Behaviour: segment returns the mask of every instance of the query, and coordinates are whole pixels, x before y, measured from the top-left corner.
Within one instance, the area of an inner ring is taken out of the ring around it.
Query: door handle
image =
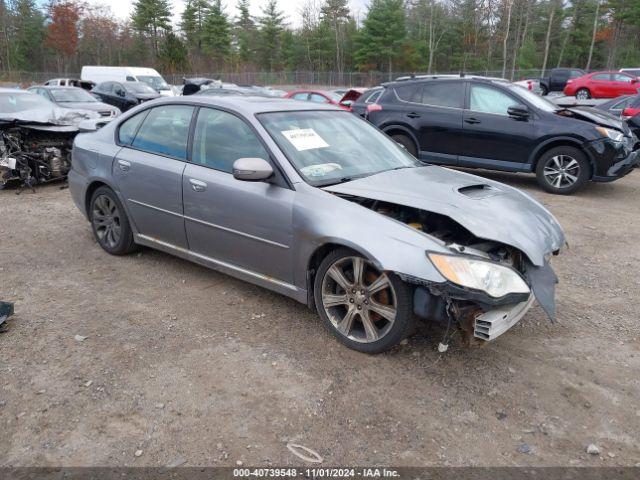
[[[412,118],[419,118],[422,116],[418,113],[414,112],[411,112],[407,114],[407,117]]]
[[[125,160],[118,160],[118,165],[121,170],[127,172],[125,171],[129,171],[131,166],[131,163]]]
[[[476,124],[481,123],[481,121],[475,118],[471,117],[472,118],[466,118],[464,121],[469,124]]]
[[[191,184],[192,189],[196,192],[202,192],[206,190],[207,185],[205,182],[195,179],[189,179],[189,183]]]

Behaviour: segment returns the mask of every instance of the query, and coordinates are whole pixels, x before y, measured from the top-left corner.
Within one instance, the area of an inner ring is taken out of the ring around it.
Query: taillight
[[[622,111],[621,118],[624,120],[628,120],[633,117],[640,114],[640,108],[627,108]]]
[[[382,106],[378,104],[369,104],[367,107],[367,112],[370,113],[376,111],[380,111],[382,110]]]
[[[528,81],[527,86],[528,86],[528,90],[533,90],[533,83],[532,81]]]

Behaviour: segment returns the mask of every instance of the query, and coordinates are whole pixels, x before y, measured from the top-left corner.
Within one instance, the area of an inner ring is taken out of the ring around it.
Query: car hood
[[[538,202],[526,194],[514,188],[473,175],[433,166],[426,166],[384,172],[367,177],[322,188],[328,192],[357,196],[415,208],[447,216],[461,225],[479,238],[503,243],[515,247],[524,253],[534,265],[543,266],[547,255],[561,248],[565,243],[565,237],[561,227],[552,214]]]
[[[76,126],[81,122],[88,119],[99,118],[100,114],[94,111],[82,109],[63,108],[61,107],[53,106],[49,109],[35,109],[9,113],[0,113],[0,121],[4,122],[44,124],[61,125],[71,125]]]
[[[562,112],[570,112],[572,117],[608,128],[612,128],[623,132],[628,133],[628,129],[622,120],[606,112],[590,107],[573,107],[562,110],[557,113],[560,115],[565,115],[567,114]]]
[[[111,111],[115,109],[114,107],[108,104],[101,102],[63,102],[63,108],[78,110],[88,110],[96,112],[103,111]]]

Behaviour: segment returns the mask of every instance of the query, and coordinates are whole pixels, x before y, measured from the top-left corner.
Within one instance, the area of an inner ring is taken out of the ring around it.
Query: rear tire
[[[418,159],[418,151],[417,147],[415,143],[411,138],[406,135],[402,134],[395,134],[390,136],[396,142],[402,146],[412,155]]]
[[[544,85],[542,85],[540,86],[541,90],[541,95],[543,96],[547,96],[549,92],[547,87]]]
[[[373,263],[356,252],[345,248],[340,248],[329,253],[320,264],[314,280],[314,298],[317,311],[325,327],[342,343],[350,348],[364,353],[375,354],[389,350],[414,332],[413,300],[413,289],[392,272],[380,272]]]
[[[591,95],[589,90],[585,88],[580,88],[576,93],[575,97],[579,100],[587,100],[591,98]]]
[[[536,175],[538,183],[545,191],[556,194],[561,194],[565,195],[572,194],[581,189],[589,181],[591,174],[591,167],[584,153],[575,147],[567,146],[560,146],[549,150],[542,155],[538,161],[536,168]]]
[[[89,209],[89,219],[91,223],[94,236],[99,245],[107,252],[113,255],[125,255],[136,251],[138,248],[134,241],[133,233],[125,211],[122,205],[114,191],[108,187],[102,186],[95,190],[91,198]]]

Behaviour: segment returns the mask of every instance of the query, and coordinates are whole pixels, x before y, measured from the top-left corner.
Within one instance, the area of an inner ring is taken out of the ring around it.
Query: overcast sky
[[[300,11],[305,2],[298,0],[278,0],[279,9],[285,14],[286,20],[290,26],[297,27],[301,25],[301,18]],[[133,0],[88,0],[88,4],[109,5],[116,16],[122,19],[129,17],[132,10]],[[348,0],[351,10],[355,16],[361,20],[366,13],[367,7],[369,0]],[[174,24],[178,23],[180,18],[180,14],[184,8],[185,0],[170,0],[173,6],[174,18]],[[262,9],[269,0],[251,0],[251,14],[259,17],[262,13]],[[231,16],[237,16],[236,0],[223,0],[227,13]],[[315,0],[318,5],[322,4],[322,0]]]

